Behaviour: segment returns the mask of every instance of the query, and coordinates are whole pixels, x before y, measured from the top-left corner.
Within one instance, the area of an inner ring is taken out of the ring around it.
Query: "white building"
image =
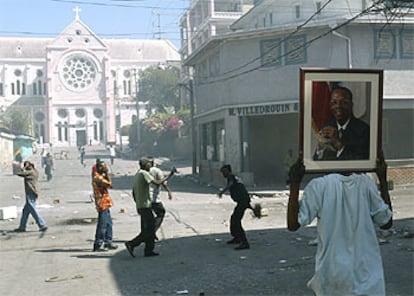
[[[75,19],[58,37],[50,38],[0,37],[0,107],[3,112],[10,108],[19,108],[24,115],[31,118],[33,135],[56,146],[77,146],[89,143],[114,143],[118,141],[120,127],[132,123],[132,117],[137,115],[135,99],[138,90],[137,83],[140,71],[151,65],[163,65],[180,60],[178,52],[171,42],[167,40],[103,39],[98,36],[80,20],[77,13]],[[141,119],[145,114],[144,108],[139,113]]]
[[[328,1],[290,0],[257,0],[254,7],[231,25],[232,31],[211,37],[185,59],[184,64],[194,69],[194,95],[196,106],[198,166],[201,178],[208,182],[223,183],[218,170],[223,163],[231,163],[235,172],[243,176],[248,185],[283,184],[285,179],[284,159],[289,148],[298,153],[299,68],[304,67],[318,67],[340,69],[384,69],[383,125],[382,146],[387,159],[414,159],[414,138],[411,130],[414,123],[414,17],[411,1],[385,1],[378,5],[369,0]]]

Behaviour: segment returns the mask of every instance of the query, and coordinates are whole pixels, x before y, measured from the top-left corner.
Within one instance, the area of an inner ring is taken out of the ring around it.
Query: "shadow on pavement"
[[[233,251],[234,245],[227,245],[226,241],[230,238],[228,234],[214,234],[163,240],[156,243],[155,251],[160,252],[160,256],[154,257],[143,257],[144,245],[139,246],[134,252],[136,257],[132,258],[123,246],[121,250],[115,254],[110,264],[111,269],[121,295],[173,295],[187,290],[189,295],[199,295],[203,293],[207,295],[313,295],[306,287],[306,281],[311,277],[314,263],[313,258],[316,248],[307,246],[307,239],[297,240],[298,234],[293,234],[283,229],[271,230],[249,231],[247,235],[251,245],[251,250]],[[300,251],[295,251],[301,246]]]
[[[132,258],[122,244],[120,250],[115,253],[109,265],[121,295],[174,295],[188,291],[188,295],[238,295],[314,295],[306,286],[307,281],[312,277],[314,269],[314,257],[317,247],[308,244],[314,238],[316,231],[313,226],[296,232],[290,232],[285,229],[247,231],[247,235],[251,246],[249,250],[237,251],[233,250],[234,245],[227,245],[226,241],[230,238],[227,233],[212,234],[163,240],[156,243],[155,251],[161,254],[156,257],[143,257],[144,245],[137,247],[134,252],[136,257]],[[413,273],[413,246],[412,236],[405,237],[406,229],[413,226],[414,219],[403,219],[394,222],[396,231],[381,248],[384,265],[387,295],[413,295],[412,279]],[[401,269],[410,271],[403,274],[397,271]]]

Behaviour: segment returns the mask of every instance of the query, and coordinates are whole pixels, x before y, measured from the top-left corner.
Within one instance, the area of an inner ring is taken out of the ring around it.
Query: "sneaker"
[[[49,226],[45,226],[39,229],[40,232],[44,232],[47,231],[48,227]]]
[[[105,245],[100,245],[94,244],[93,251],[94,252],[105,252],[109,250],[103,246]]]
[[[160,253],[151,252],[149,253],[145,253],[145,257],[147,257],[158,256],[159,254]]]
[[[227,244],[240,244],[241,241],[239,239],[235,238],[232,239],[228,241],[227,240]]]
[[[104,248],[111,250],[114,250],[118,248],[118,245],[116,245],[112,243],[105,243],[104,246]]]
[[[243,242],[245,243],[242,243],[238,246],[235,248],[233,249],[237,250],[240,250],[249,249],[250,247],[248,243],[247,242]]]
[[[134,248],[129,242],[125,242],[125,246],[129,253],[132,257],[136,257],[135,256],[133,252]]]
[[[13,230],[15,231],[13,232],[20,232],[18,233],[22,232],[26,232],[26,229],[21,228],[17,228]]]

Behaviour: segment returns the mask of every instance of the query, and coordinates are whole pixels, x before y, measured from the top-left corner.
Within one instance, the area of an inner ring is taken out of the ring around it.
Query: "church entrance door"
[[[86,131],[84,130],[77,130],[76,133],[76,143],[77,147],[83,146],[87,144],[86,139]]]

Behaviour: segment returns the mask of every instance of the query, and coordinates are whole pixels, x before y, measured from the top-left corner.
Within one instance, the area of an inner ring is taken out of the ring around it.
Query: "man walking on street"
[[[54,170],[54,164],[52,155],[49,153],[47,153],[45,161],[45,174],[48,182],[49,181],[52,179],[52,170]]]
[[[287,219],[289,231],[295,231],[301,227],[311,224],[313,220],[317,218],[317,233],[318,247],[315,259],[315,274],[307,285],[314,291],[315,295],[385,295],[385,285],[381,254],[376,234],[375,224],[384,229],[392,227],[392,208],[386,180],[387,167],[382,156],[377,162],[376,170],[380,184],[381,197],[375,183],[365,174],[337,174],[333,173],[313,179],[304,189],[303,198],[299,201],[299,189],[305,168],[300,158],[291,168],[291,183]]]
[[[114,160],[116,156],[116,151],[114,146],[112,145],[111,144],[109,148],[110,156],[110,161],[112,166],[114,164]]]
[[[155,234],[160,227],[164,218],[166,211],[162,203],[159,199],[160,192],[161,186],[167,191],[168,195],[168,199],[171,200],[172,198],[172,194],[167,182],[164,182],[160,185],[151,183],[152,195],[152,200],[151,207],[155,214],[156,215],[155,220]],[[163,171],[154,165],[154,159],[151,158],[151,167],[149,172],[153,176],[155,180],[162,180],[164,177]],[[155,239],[158,240],[157,236],[155,236]]]
[[[135,247],[139,246],[143,241],[145,245],[144,255],[147,257],[160,255],[154,252],[155,226],[155,221],[152,209],[151,208],[151,201],[149,187],[150,183],[160,185],[169,179],[174,173],[175,168],[171,171],[169,175],[159,180],[155,180],[153,176],[149,172],[151,165],[151,160],[147,158],[141,158],[139,161],[140,168],[136,175],[135,175],[132,194],[135,201],[138,214],[141,216],[141,233],[133,239],[125,243],[126,248],[132,257],[136,257],[133,252]]]
[[[24,178],[24,182],[26,198],[26,202],[22,212],[22,215],[19,228],[15,229],[15,232],[25,232],[29,216],[30,213],[35,220],[38,226],[40,231],[44,232],[48,229],[47,224],[38,212],[36,208],[36,202],[39,194],[38,185],[38,172],[35,168],[34,164],[25,160],[23,169],[19,170],[17,173],[17,175]]]

